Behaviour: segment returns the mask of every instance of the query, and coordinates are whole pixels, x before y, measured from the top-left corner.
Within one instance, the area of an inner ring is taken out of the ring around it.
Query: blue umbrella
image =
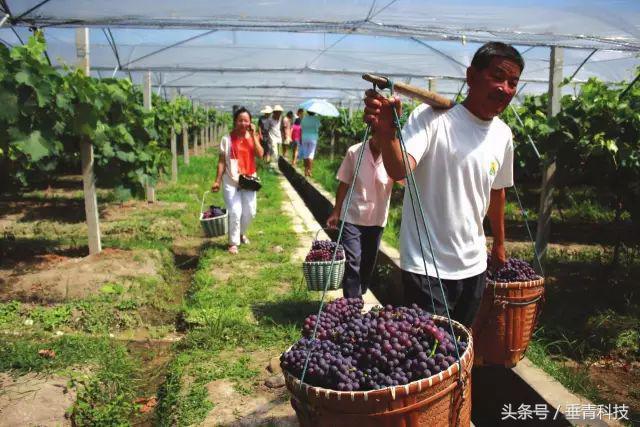
[[[299,107],[311,112],[324,116],[334,117],[338,117],[340,115],[338,109],[334,105],[327,101],[323,99],[311,99],[299,104]]]

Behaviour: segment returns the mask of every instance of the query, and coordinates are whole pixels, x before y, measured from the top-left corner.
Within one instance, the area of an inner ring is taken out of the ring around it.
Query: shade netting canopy
[[[76,64],[75,27],[90,27],[90,59],[93,74],[98,77],[129,77],[139,84],[144,72],[152,72],[154,89],[164,97],[179,92],[197,101],[222,108],[238,103],[255,109],[267,104],[280,104],[289,109],[310,98],[322,98],[344,106],[357,105],[369,84],[359,77],[364,73],[375,73],[423,87],[431,83],[434,90],[451,97],[464,92],[465,71],[478,47],[486,41],[497,40],[513,44],[523,55],[526,65],[521,81],[519,95],[543,93],[548,89],[550,46],[564,47],[563,77],[572,77],[571,83],[563,87],[565,92],[577,91],[580,84],[593,76],[610,83],[633,79],[640,64],[640,1],[557,0],[508,2],[500,0],[451,1],[403,0],[334,0],[316,1],[282,0],[263,1],[151,0],[122,1],[70,0],[0,0],[0,7],[9,17],[0,32],[0,41],[10,46],[25,41],[31,26],[44,29],[52,64],[60,67]]]

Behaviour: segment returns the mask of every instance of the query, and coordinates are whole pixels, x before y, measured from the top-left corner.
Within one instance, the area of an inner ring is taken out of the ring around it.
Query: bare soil
[[[640,364],[636,363],[632,364],[626,363],[615,362],[613,363],[596,363],[591,365],[588,371],[590,379],[596,384],[602,396],[606,397],[608,403],[622,405],[628,405],[629,411],[629,419],[633,420],[632,425],[640,425]]]
[[[126,286],[129,278],[137,276],[153,277],[160,278],[159,272],[161,268],[158,252],[152,251],[126,251],[115,249],[105,249],[99,254],[92,255],[82,258],[69,258],[58,256],[44,256],[42,262],[31,266],[31,271],[25,271],[20,268],[6,268],[0,269],[0,301],[17,300],[25,302],[61,302],[71,299],[79,299],[98,294],[100,289],[104,284],[116,282]]]
[[[72,422],[65,416],[67,409],[74,404],[76,396],[75,390],[67,388],[67,379],[59,376],[51,376],[39,375],[31,373],[15,378],[5,373],[0,373],[0,426],[70,426]]]
[[[245,354],[251,357],[251,365],[261,371],[255,380],[256,384],[253,388],[251,396],[238,393],[231,381],[222,379],[207,384],[208,396],[209,400],[215,405],[201,425],[206,426],[265,426],[263,425],[285,427],[298,425],[297,419],[289,401],[289,395],[286,387],[270,388],[264,384],[266,379],[275,375],[282,375],[282,373],[272,373],[267,370],[270,360],[280,355],[276,352],[260,351],[254,351]],[[231,358],[237,358],[242,352],[242,348],[233,354],[227,355]]]

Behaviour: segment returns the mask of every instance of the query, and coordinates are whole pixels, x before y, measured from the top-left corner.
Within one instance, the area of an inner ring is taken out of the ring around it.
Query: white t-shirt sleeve
[[[337,173],[336,178],[340,181],[349,184],[353,180],[354,168],[354,150],[349,149],[346,154]]]
[[[514,186],[513,171],[514,152],[513,139],[512,134],[510,133],[508,142],[506,145],[504,156],[500,169],[497,172],[496,177],[493,183],[491,188],[496,190],[499,189]]]
[[[422,104],[414,109],[402,130],[402,135],[408,154],[412,156],[418,164],[422,157],[429,147],[430,139],[430,133],[431,123],[433,119],[433,109],[426,104]]]
[[[228,135],[226,135],[221,138],[220,147],[220,151],[226,155],[228,155],[229,151],[230,139]]]

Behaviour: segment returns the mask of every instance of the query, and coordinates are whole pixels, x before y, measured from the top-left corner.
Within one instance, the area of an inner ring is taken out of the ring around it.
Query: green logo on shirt
[[[496,161],[492,161],[490,165],[490,171],[489,169],[490,176],[495,176],[498,168],[498,164]]]

